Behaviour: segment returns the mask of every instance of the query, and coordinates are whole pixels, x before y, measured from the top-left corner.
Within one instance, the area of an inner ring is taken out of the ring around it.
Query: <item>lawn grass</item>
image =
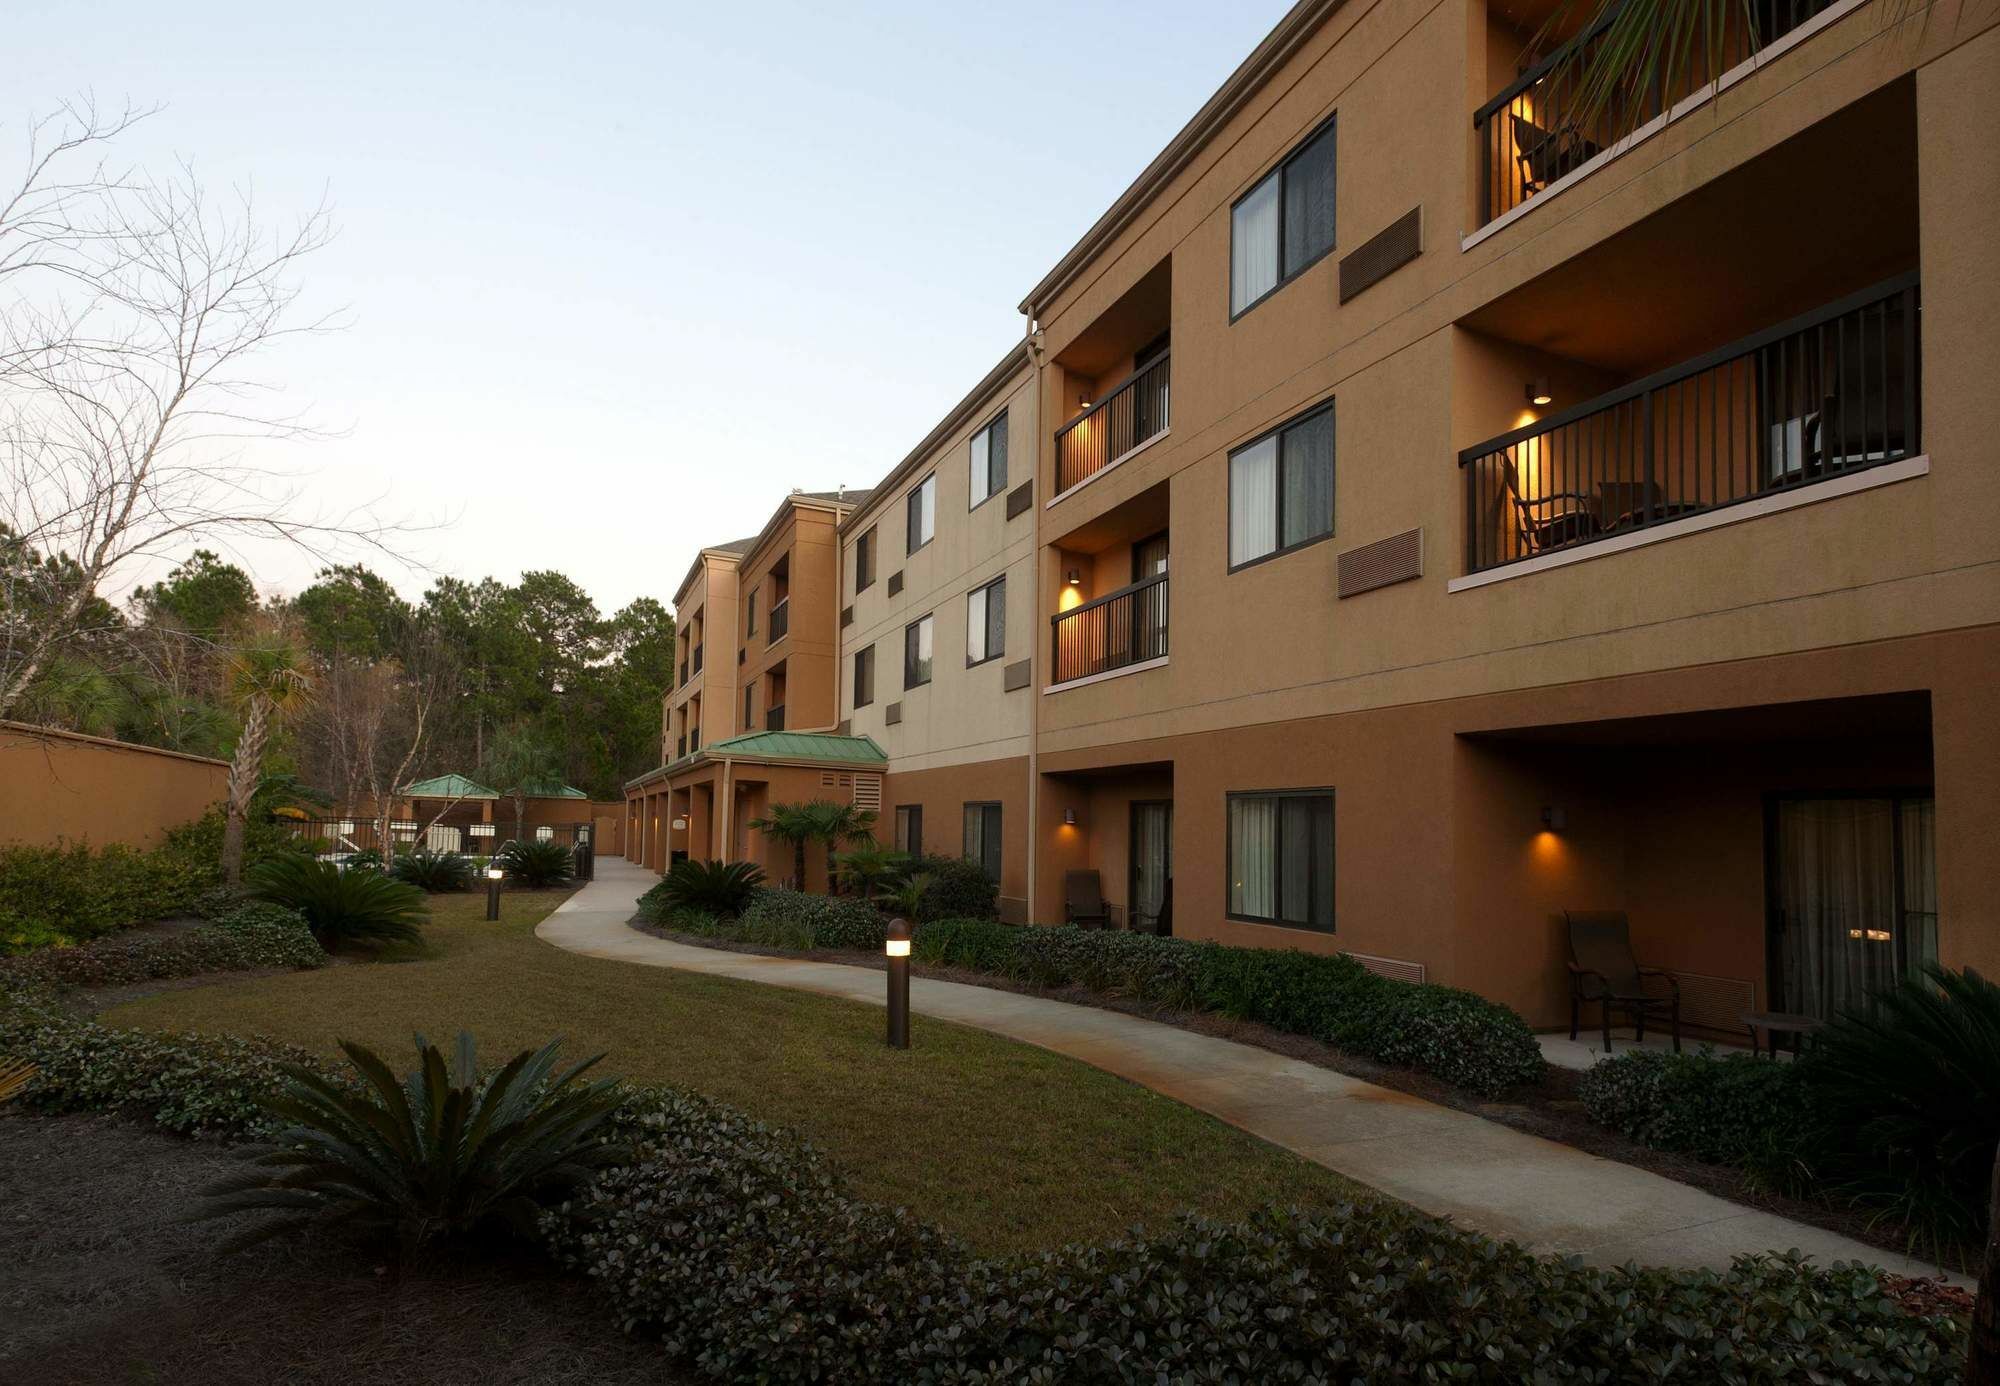
[[[979,1031],[921,1018],[917,1046],[899,1053],[883,1046],[880,1008],[750,983],[584,957],[536,941],[532,928],[565,897],[554,891],[506,893],[499,924],[483,923],[484,893],[434,897],[423,944],[320,970],[165,992],[115,1007],[102,1017],[107,1023],[148,1029],[263,1034],[331,1053],[336,1037],[360,1040],[405,1065],[414,1030],[440,1041],[469,1028],[492,1061],[560,1033],[576,1055],[605,1051],[607,1070],[641,1081],[695,1089],[805,1135],[839,1162],[861,1194],[916,1211],[988,1251],[1020,1251],[1109,1236],[1139,1224],[1159,1226],[1182,1209],[1234,1218],[1265,1202],[1319,1206],[1366,1194],[1337,1175],[1203,1114],[1071,1059]]]

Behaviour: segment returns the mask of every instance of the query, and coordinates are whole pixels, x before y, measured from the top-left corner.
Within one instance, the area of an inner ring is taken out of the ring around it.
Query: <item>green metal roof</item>
[[[405,786],[401,792],[405,797],[435,799],[499,799],[495,791],[460,774],[453,773],[414,782]]]
[[[525,797],[536,798],[588,799],[589,795],[583,791],[567,784],[556,781],[531,781],[523,783],[522,790]]]
[[[886,764],[886,753],[870,737],[781,731],[764,731],[749,733],[709,744],[702,750],[711,757],[757,757],[849,763]]]

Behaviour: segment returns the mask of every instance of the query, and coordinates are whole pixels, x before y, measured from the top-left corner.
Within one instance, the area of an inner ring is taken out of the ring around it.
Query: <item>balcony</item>
[[[1144,367],[1132,373],[1087,410],[1056,432],[1057,494],[1067,491],[1117,462],[1167,430],[1170,423],[1170,353],[1162,352]]]
[[[677,743],[675,759],[679,759],[685,757],[688,753],[688,738],[686,734],[683,734],[678,738]]]
[[[687,658],[683,658],[679,667],[679,673],[678,684],[684,686],[689,680],[690,675],[689,662]]]
[[[769,610],[767,645],[776,643],[788,634],[789,626],[789,601],[788,597],[774,604]]]
[[[1052,686],[1106,674],[1163,658],[1168,654],[1168,576],[1163,571],[1052,617]]]
[[[1459,458],[1465,490],[1468,575],[1646,532],[1668,524],[1828,483],[1920,454],[1919,280],[1913,273],[1899,276],[1465,450]]]
[[[1775,45],[1844,0],[1747,0],[1747,7],[1731,7],[1718,43],[1703,42],[1690,56],[1678,86],[1668,90],[1656,82],[1644,90],[1623,90],[1595,103],[1583,89],[1582,70],[1612,36],[1617,11],[1612,10],[1515,78],[1474,114],[1475,139],[1480,151],[1480,225],[1487,225],[1550,190],[1689,97]],[[1534,35],[1506,28],[1496,17],[1488,22],[1498,30],[1496,48],[1511,48]]]
[[[769,706],[766,711],[766,731],[782,731],[785,727],[785,707],[781,704]]]
[[[696,674],[701,673],[703,668],[704,644],[697,643],[693,649],[692,662],[692,671]]]

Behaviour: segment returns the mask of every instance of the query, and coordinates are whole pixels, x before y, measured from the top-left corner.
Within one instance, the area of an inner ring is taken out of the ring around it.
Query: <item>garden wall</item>
[[[0,722],[0,844],[48,845],[60,840],[101,846],[117,842],[143,848],[158,844],[166,830],[196,818],[225,795],[228,766],[224,761],[10,722]]]

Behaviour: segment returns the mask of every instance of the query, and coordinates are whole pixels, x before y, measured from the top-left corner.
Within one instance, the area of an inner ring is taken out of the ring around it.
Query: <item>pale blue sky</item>
[[[167,107],[123,145],[142,164],[191,155],[212,184],[245,183],[272,212],[333,200],[340,236],[309,271],[314,303],[352,308],[348,331],[288,349],[281,371],[293,395],[351,434],[292,453],[317,494],[335,501],[384,495],[388,511],[455,523],[414,543],[436,570],[472,577],[554,566],[582,582],[607,612],[643,593],[668,600],[698,545],[756,531],[787,488],[872,485],[1022,333],[1017,302],[1253,47],[1287,7],[1279,0],[1239,3],[939,5],[260,5],[54,4],[11,15],[0,64],[9,163],[26,114],[76,92]],[[251,552],[264,585],[293,591],[310,573],[297,555]],[[414,594],[425,575],[387,573]]]

